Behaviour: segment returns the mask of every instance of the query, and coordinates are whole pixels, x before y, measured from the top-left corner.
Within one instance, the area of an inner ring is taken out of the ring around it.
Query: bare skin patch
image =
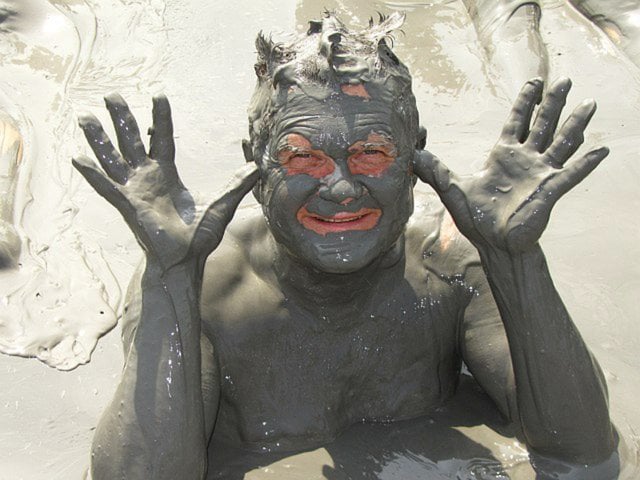
[[[345,84],[341,85],[341,91],[345,94],[351,96],[355,96],[360,97],[364,99],[369,100],[371,97],[362,83],[356,84]]]
[[[297,217],[298,221],[307,229],[324,236],[330,233],[338,233],[348,231],[360,231],[369,230],[375,227],[382,213],[380,209],[363,208],[355,212],[342,211],[331,215],[322,215],[308,211],[304,205],[298,212]]]
[[[366,140],[357,142],[349,148],[350,155],[348,159],[348,164],[350,172],[355,175],[365,175],[375,177],[380,177],[389,167],[395,160],[397,153],[395,144],[385,136],[375,133],[370,133]]]
[[[286,168],[287,176],[292,175],[305,174],[319,179],[331,174],[335,169],[335,164],[333,160],[321,150],[313,149],[310,141],[303,136],[298,134],[291,134],[287,136],[287,145],[277,153],[280,163]]]
[[[458,235],[458,231],[452,218],[449,214],[446,214],[443,220],[440,235],[440,239],[442,250],[444,251],[448,250],[451,245],[454,238]]]

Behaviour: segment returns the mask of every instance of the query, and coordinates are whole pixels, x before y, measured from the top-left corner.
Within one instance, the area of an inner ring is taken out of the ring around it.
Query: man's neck
[[[314,312],[332,314],[338,312],[345,313],[363,308],[379,290],[383,281],[385,286],[385,292],[389,290],[388,286],[395,284],[403,278],[405,263],[405,235],[401,235],[392,247],[364,268],[351,273],[330,273],[322,271],[295,257],[283,246],[272,239],[275,251],[274,273],[283,293],[289,298],[306,309]]]

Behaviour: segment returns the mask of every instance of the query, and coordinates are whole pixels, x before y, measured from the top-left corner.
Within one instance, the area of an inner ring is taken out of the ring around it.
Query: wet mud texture
[[[214,2],[177,0],[97,1],[0,0],[0,105],[7,123],[21,136],[21,151],[12,143],[2,142],[2,220],[10,224],[21,240],[17,265],[1,273],[0,351],[36,358],[65,370],[87,361],[98,337],[114,326],[122,295],[141,253],[116,212],[99,199],[73,170],[68,160],[84,145],[74,119],[83,111],[103,112],[101,96],[116,89],[126,97],[142,124],[148,125],[150,95],[163,91],[173,100],[179,168],[190,189],[206,193],[217,190],[243,161],[240,140],[247,135],[246,110],[254,83],[255,33],[304,30],[308,19],[319,16],[323,8],[336,9],[344,20],[364,24],[375,11],[404,10],[408,17],[394,49],[411,70],[422,122],[429,130],[429,147],[458,172],[476,171],[497,136],[511,103],[511,85],[521,83],[544,64],[549,79],[567,75],[575,81],[570,102],[593,96],[600,106],[587,135],[589,145],[607,144],[613,152],[594,175],[570,194],[558,208],[542,241],[557,286],[580,329],[604,369],[609,386],[612,417],[621,435],[622,479],[637,479],[640,419],[636,402],[640,380],[637,356],[639,332],[635,300],[640,284],[638,165],[640,75],[631,50],[586,15],[603,15],[618,26],[622,23],[609,14],[554,0],[540,2],[539,28],[529,37],[514,33],[515,48],[502,36],[503,57],[484,39],[478,18],[469,16],[469,2],[345,1]],[[89,446],[98,417],[113,394],[122,364],[118,327],[98,343],[90,364],[62,373],[34,360],[5,355],[0,357],[0,378],[4,387],[0,399],[0,479],[81,479],[89,463]],[[426,419],[405,425],[356,426],[334,445],[291,458],[256,459],[230,454],[227,472],[240,478],[352,478],[362,471],[374,478],[436,478],[479,466],[500,479],[496,459],[513,479],[533,477],[520,442],[483,412],[468,422],[448,423],[447,412],[433,416],[435,424],[426,430],[450,439],[432,450],[409,435],[401,447],[374,442],[396,428],[417,429]],[[452,444],[469,453],[447,464]],[[532,8],[514,18],[528,26]],[[473,388],[464,387],[460,397],[479,398]],[[350,438],[368,441],[347,448]],[[522,65],[505,73],[503,65]]]
[[[374,479],[426,478],[435,480],[454,479],[485,479],[534,478],[526,450],[518,441],[513,427],[505,423],[489,399],[471,377],[465,376],[455,397],[444,407],[438,409],[431,414],[417,419],[385,424],[360,424],[351,428],[330,445],[320,448],[294,454],[251,453],[216,444],[210,449],[210,462],[216,462],[219,466],[211,468],[208,478],[235,480],[247,479],[296,478],[343,480],[357,478]],[[495,449],[495,443],[504,445]]]

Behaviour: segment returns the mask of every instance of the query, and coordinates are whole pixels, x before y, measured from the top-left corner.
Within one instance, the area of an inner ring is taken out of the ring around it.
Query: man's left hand
[[[417,151],[413,163],[415,174],[434,188],[451,214],[461,232],[478,248],[499,249],[513,254],[526,251],[536,245],[548,222],[551,210],[558,199],[584,179],[610,153],[606,146],[592,150],[580,158],[566,163],[584,141],[583,133],[597,107],[593,100],[586,100],[577,107],[556,133],[559,119],[571,86],[570,79],[558,79],[549,89],[543,99],[543,81],[535,78],[525,84],[516,101],[499,139],[482,169],[471,176],[459,176],[452,172],[436,157],[427,151]],[[535,120],[531,122],[535,106],[541,102]]]

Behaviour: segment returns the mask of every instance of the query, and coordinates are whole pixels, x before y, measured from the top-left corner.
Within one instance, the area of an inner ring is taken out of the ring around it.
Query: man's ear
[[[249,140],[243,139],[242,142],[242,147],[246,163],[254,162],[253,148],[251,143]],[[262,205],[262,182],[259,176],[258,180],[252,190],[252,193],[258,202]]]
[[[426,146],[427,136],[427,132],[426,127],[420,126],[418,132],[415,148],[420,151],[424,150]],[[413,169],[411,169],[413,186],[415,186],[419,177],[413,173]],[[417,155],[417,151],[413,154]]]
[[[426,146],[427,136],[427,131],[425,127],[421,126],[419,128],[418,135],[416,143],[416,149],[419,150],[424,150]]]
[[[242,142],[242,147],[246,163],[254,162],[253,150],[251,142],[249,140],[243,139]]]
[[[416,174],[414,173],[412,173],[412,185],[414,188],[417,183],[418,178]]]

